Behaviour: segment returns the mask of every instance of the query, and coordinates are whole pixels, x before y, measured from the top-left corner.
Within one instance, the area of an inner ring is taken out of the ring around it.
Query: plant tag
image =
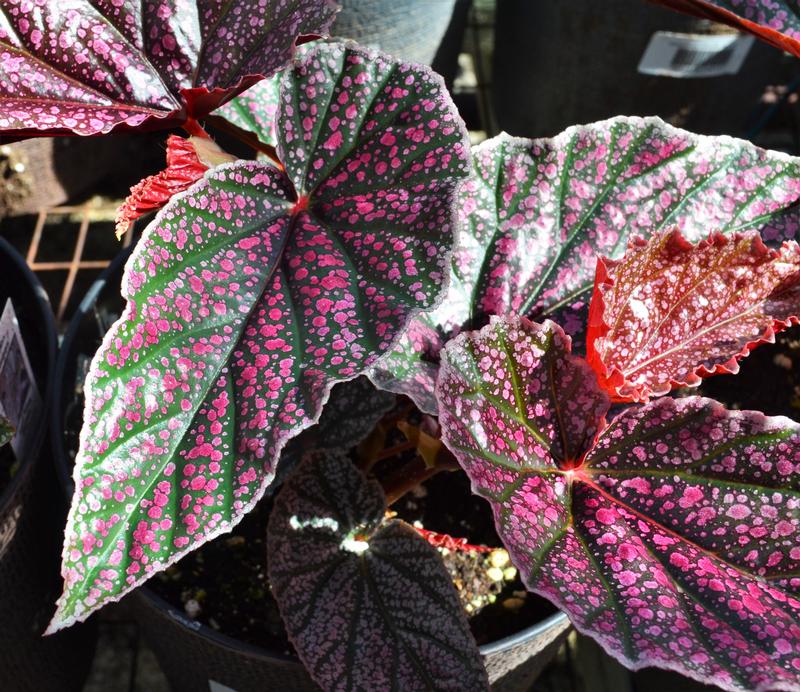
[[[17,458],[24,459],[35,452],[39,442],[36,422],[39,416],[42,404],[11,300],[8,299],[0,317],[0,416],[9,420],[16,430],[11,445]]]
[[[712,77],[736,74],[740,69],[754,41],[753,37],[735,33],[711,35],[699,34],[688,34],[660,31],[652,36],[638,66],[638,71],[644,74],[682,78]]]

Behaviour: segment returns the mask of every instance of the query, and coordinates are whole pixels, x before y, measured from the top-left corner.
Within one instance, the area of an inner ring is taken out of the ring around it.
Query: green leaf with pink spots
[[[306,54],[282,78],[277,150],[286,170],[262,162],[240,161],[212,168],[199,183],[173,198],[145,231],[127,267],[122,288],[129,304],[95,356],[88,379],[84,423],[75,471],[75,492],[66,532],[63,559],[65,587],[52,628],[65,626],[119,597],[200,544],[230,529],[254,506],[274,477],[277,460],[287,441],[317,420],[333,383],[354,378],[394,343],[413,312],[433,306],[443,285],[453,235],[452,210],[456,184],[468,173],[467,137],[440,78],[428,70],[345,44],[326,44]]]
[[[786,241],[778,251],[765,247],[757,231],[724,235],[715,233],[694,245],[685,240],[679,230],[671,230],[652,236],[648,242],[636,236],[620,261],[599,257],[587,333],[587,357],[602,385],[615,402],[646,401],[680,386],[696,386],[708,375],[739,372],[738,362],[760,343],[773,343],[775,334],[800,320],[800,248],[795,241]]]
[[[632,235],[648,236],[677,226],[688,240],[700,240],[712,229],[725,233],[750,229],[759,230],[768,244],[795,237],[800,223],[800,160],[784,154],[764,151],[743,140],[697,135],[668,126],[657,118],[621,118],[570,128],[553,139],[529,140],[501,135],[473,149],[475,174],[460,192],[461,231],[452,266],[450,288],[440,308],[415,320],[397,346],[370,374],[377,385],[411,396],[420,408],[433,414],[436,410],[434,391],[440,351],[446,341],[462,329],[482,326],[493,313],[555,318],[582,345],[597,256],[621,257]]]
[[[368,481],[344,454],[327,452],[309,454],[279,493],[269,521],[267,540],[269,580],[292,642],[309,673],[324,690],[402,690],[406,692],[434,690],[488,690],[487,675],[455,588],[438,552],[407,523],[385,517],[386,505],[383,491],[377,481]]]
[[[277,143],[275,130],[277,113],[279,102],[280,73],[270,78],[262,80],[251,87],[214,112],[214,114],[222,117],[235,126],[253,135],[264,144],[274,147]]]
[[[241,90],[289,65],[298,37],[326,34],[338,8],[331,0],[230,0],[226,2],[195,0],[0,0],[0,132],[17,136],[64,134],[96,135],[118,130],[172,128],[208,114]]]
[[[725,410],[719,403],[704,398],[662,399],[625,410],[605,425],[609,402],[586,362],[570,353],[570,340],[555,323],[534,324],[523,318],[495,318],[481,330],[462,334],[445,347],[437,390],[443,438],[471,479],[474,492],[490,501],[498,532],[528,589],[547,597],[567,613],[578,629],[594,637],[607,651],[629,667],[661,666],[730,690],[795,690],[800,684],[800,427],[785,417],[768,418],[757,412]]]
[[[753,34],[762,40],[797,57],[800,57],[800,3],[796,0],[649,0],[684,13],[726,24],[742,31]]]

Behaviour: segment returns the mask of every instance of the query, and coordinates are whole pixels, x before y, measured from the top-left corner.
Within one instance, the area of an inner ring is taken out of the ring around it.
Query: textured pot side
[[[430,65],[434,58],[450,22],[456,0],[341,0],[342,10],[337,14],[333,28],[333,35],[355,40],[361,44],[379,48],[384,51],[410,61]]]
[[[92,623],[45,638],[41,636],[53,611],[54,598],[60,593],[61,581],[58,570],[61,539],[66,512],[65,502],[56,480],[47,445],[43,443],[38,452],[30,458],[22,459],[19,470],[0,497],[0,687],[6,692],[68,692],[80,690],[88,674],[94,652],[96,629]],[[41,394],[46,401],[44,389],[52,377],[55,355],[55,327],[52,312],[43,289],[17,252],[0,237],[0,307],[11,296]],[[35,437],[42,441],[46,438],[47,412],[42,411]]]
[[[137,608],[137,614],[148,642],[154,651],[175,692],[193,692],[207,689],[212,681],[240,692],[260,692],[273,689],[295,692],[319,691],[297,658],[275,654],[240,642],[191,620],[144,587],[133,593]],[[570,625],[565,615],[559,611],[543,621],[512,636],[480,648],[494,692],[522,692],[528,689],[554,655],[569,632]]]
[[[239,692],[252,692],[270,689],[298,692],[318,689],[296,657],[275,654],[232,638],[190,619],[144,586],[130,594],[137,618],[175,692],[193,692],[209,689],[210,680]],[[525,630],[480,648],[495,692],[520,692],[528,688],[555,654],[571,627],[565,614],[558,612]],[[71,494],[71,467],[62,442],[68,387],[64,385],[74,379],[77,355],[77,340],[85,331],[87,317],[92,317],[97,302],[112,298],[119,284],[123,267],[130,250],[121,253],[96,281],[81,303],[65,335],[59,355],[52,395],[51,428],[55,440],[54,451],[56,464],[66,492]]]

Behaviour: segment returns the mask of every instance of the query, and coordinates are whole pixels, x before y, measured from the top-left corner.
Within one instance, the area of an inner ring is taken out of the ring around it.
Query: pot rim
[[[73,315],[64,336],[55,367],[50,396],[50,411],[51,439],[54,461],[62,488],[69,502],[71,491],[72,480],[62,442],[62,411],[61,403],[64,375],[69,347],[73,342],[81,320],[93,307],[101,291],[105,287],[109,277],[125,262],[133,249],[133,244],[121,251],[94,281]],[[148,606],[154,608],[178,623],[193,634],[204,638],[224,648],[264,659],[301,664],[298,657],[268,650],[237,639],[187,617],[175,607],[152,590],[146,584],[131,592],[146,601]],[[546,618],[516,633],[479,647],[482,656],[503,652],[539,635],[549,629],[562,625],[568,619],[564,612],[558,610]]]
[[[216,630],[201,622],[190,619],[165,599],[144,585],[133,592],[138,598],[147,602],[147,606],[155,609],[195,635],[206,639],[219,646],[238,653],[243,653],[265,660],[275,660],[302,665],[300,659],[295,655],[273,651],[241,640]],[[568,621],[567,615],[559,610],[542,620],[516,633],[479,647],[480,654],[484,657],[509,650],[544,633],[548,630],[559,627]]]
[[[55,322],[48,295],[36,276],[20,253],[4,238],[0,236],[0,263],[4,259],[9,261],[25,279],[29,287],[38,312],[38,321],[46,339],[45,356],[48,371],[42,381],[45,391],[39,391],[42,398],[42,411],[39,423],[39,438],[47,434],[49,427],[48,421],[50,418],[49,407],[52,400],[53,378],[55,371],[57,334]],[[5,508],[25,482],[36,461],[42,454],[45,445],[39,444],[30,458],[20,460],[20,468],[0,494],[0,512]],[[0,304],[0,311],[4,308]]]

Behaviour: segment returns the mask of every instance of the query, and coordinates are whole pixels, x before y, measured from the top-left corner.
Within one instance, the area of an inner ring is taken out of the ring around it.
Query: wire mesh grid
[[[39,211],[27,251],[26,258],[28,264],[35,273],[58,271],[66,271],[66,276],[56,306],[56,317],[58,322],[62,323],[74,289],[79,272],[87,270],[103,270],[114,257],[99,259],[86,259],[85,254],[90,227],[97,215],[98,206],[94,199],[76,206],[61,206],[44,209]],[[79,219],[79,225],[75,238],[74,246],[69,259],[60,261],[47,261],[37,259],[40,247],[51,239],[51,234],[63,232],[61,219],[66,216]],[[122,238],[122,248],[129,246],[133,239],[133,226],[131,226]],[[103,225],[108,225],[105,215],[101,215]]]

